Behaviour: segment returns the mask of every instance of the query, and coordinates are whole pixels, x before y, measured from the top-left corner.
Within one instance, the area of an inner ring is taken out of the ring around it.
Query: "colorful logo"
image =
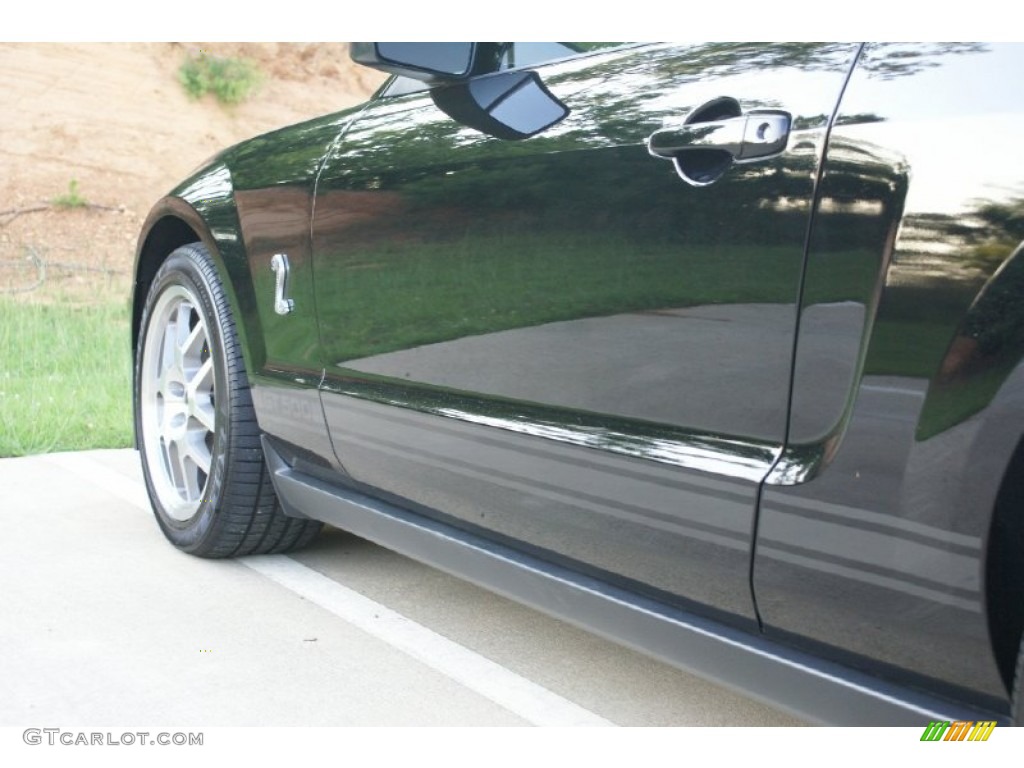
[[[947,721],[933,721],[928,724],[921,737],[920,741],[987,741],[997,724],[995,721],[955,721],[951,723]]]

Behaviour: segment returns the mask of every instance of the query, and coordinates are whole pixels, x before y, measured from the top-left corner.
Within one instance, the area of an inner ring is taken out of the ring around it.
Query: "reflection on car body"
[[[137,435],[157,520],[177,547],[208,557],[285,550],[311,540],[320,520],[338,525],[677,664],[825,722],[918,724],[932,717],[1019,722],[1024,608],[1024,311],[1022,89],[1006,76],[1024,64],[1024,48],[989,44],[554,45],[454,44],[470,73],[432,72],[415,48],[363,48],[363,61],[400,73],[364,106],[261,136],[223,152],[156,205],[140,237],[134,305]],[[516,95],[525,84],[560,106],[557,116]],[[986,136],[962,159],[950,150],[956,136]]]

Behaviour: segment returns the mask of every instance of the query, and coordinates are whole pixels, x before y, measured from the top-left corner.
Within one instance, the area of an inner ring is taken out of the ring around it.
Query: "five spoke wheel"
[[[322,525],[318,521],[288,516],[277,499],[263,455],[261,433],[253,406],[250,386],[228,298],[211,253],[202,243],[191,243],[173,250],[145,285],[146,295],[140,319],[135,372],[135,426],[147,489],[160,528],[175,547],[206,558],[289,551],[311,542]]]
[[[215,400],[217,389],[216,374],[211,356],[208,325],[202,314],[198,298],[183,285],[171,285],[160,294],[150,319],[150,325],[143,349],[140,385],[142,426],[150,472],[168,515],[177,520],[188,520],[197,511],[209,477],[216,433]]]

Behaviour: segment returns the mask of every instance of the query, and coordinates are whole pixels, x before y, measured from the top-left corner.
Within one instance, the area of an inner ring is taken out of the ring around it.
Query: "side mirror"
[[[562,121],[570,112],[568,107],[551,94],[537,73],[532,71],[515,71],[498,73],[432,89],[430,95],[435,105],[457,122],[500,139],[518,140],[533,136]]]
[[[477,43],[465,42],[370,42],[350,43],[350,57],[358,63],[376,69],[432,83],[457,81],[469,77],[473,72],[477,57]]]

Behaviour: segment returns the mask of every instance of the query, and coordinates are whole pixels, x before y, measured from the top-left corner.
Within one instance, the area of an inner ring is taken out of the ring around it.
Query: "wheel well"
[[[160,266],[173,251],[180,246],[201,240],[197,232],[182,220],[170,215],[159,220],[150,230],[137,261],[134,283],[132,314],[132,353],[134,358],[137,347],[142,313],[150,286]]]
[[[986,567],[986,597],[989,631],[997,664],[1008,693],[1013,690],[1018,651],[1024,629],[1024,436],[1018,443],[1005,474],[997,497],[990,531]]]
[[[170,215],[159,220],[150,230],[138,256],[134,279],[131,326],[131,340],[132,370],[135,371],[135,365],[142,314],[150,287],[160,266],[173,251],[180,246],[201,240],[197,232],[182,220]],[[135,433],[135,447],[138,448],[139,435]],[[136,389],[133,383],[133,408]]]

